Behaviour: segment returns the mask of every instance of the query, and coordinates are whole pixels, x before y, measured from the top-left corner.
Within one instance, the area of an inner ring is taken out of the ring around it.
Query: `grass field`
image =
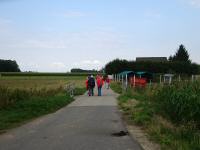
[[[7,129],[18,126],[18,125],[22,124],[27,121],[40,116],[46,114],[53,112],[65,106],[74,100],[74,98],[70,97],[68,93],[64,90],[64,86],[69,83],[74,83],[75,87],[74,95],[82,95],[85,91],[85,82],[86,76],[1,76],[0,79],[0,133]]]
[[[3,86],[10,88],[26,89],[30,88],[39,89],[45,88],[50,89],[55,89],[59,87],[63,87],[65,85],[70,82],[73,83],[75,83],[75,86],[80,88],[85,86],[85,82],[86,76],[48,76],[10,76],[2,77],[4,76],[0,77],[0,85]]]

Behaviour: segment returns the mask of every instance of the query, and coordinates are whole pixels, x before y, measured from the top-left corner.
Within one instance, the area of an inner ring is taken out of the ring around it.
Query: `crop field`
[[[17,88],[20,89],[28,89],[32,88],[37,89],[44,89],[42,88],[51,89],[55,89],[63,86],[69,83],[74,83],[76,87],[78,87],[80,88],[85,86],[85,80],[86,76],[48,76],[7,76],[3,76],[1,77],[0,78],[0,86],[2,86],[13,89]]]
[[[69,96],[69,94],[64,90],[64,86],[69,83],[74,83],[75,86],[74,95],[82,95],[85,91],[85,82],[86,76],[15,76],[1,76],[0,79],[0,134],[4,130],[17,126],[33,118],[39,117],[39,116],[53,112],[65,106],[75,99]]]

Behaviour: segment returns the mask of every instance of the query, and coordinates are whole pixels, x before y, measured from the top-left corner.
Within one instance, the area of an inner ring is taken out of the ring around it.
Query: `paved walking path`
[[[78,97],[75,101],[66,107],[60,110],[55,113],[44,116],[33,121],[27,124],[12,130],[4,134],[0,135],[0,150],[141,150],[140,146],[129,136],[117,137],[111,134],[126,130],[121,120],[119,112],[117,108],[116,99],[116,94],[109,90],[103,89],[103,96],[99,97],[98,96],[90,97],[86,95]]]

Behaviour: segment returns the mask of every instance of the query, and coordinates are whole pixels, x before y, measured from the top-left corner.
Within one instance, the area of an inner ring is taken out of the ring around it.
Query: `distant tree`
[[[19,66],[18,65],[16,61],[10,60],[4,60],[0,59],[0,72],[20,72]]]
[[[97,73],[97,70],[93,69],[94,70],[85,70],[78,68],[73,68],[72,70],[71,68],[71,73]]]
[[[146,71],[154,73],[169,73],[186,74],[198,74],[200,70],[199,70],[200,68],[198,64],[178,61],[154,62],[141,62],[122,60],[117,59],[110,62],[105,66],[105,70],[106,74],[115,74],[119,73],[123,71]]]
[[[185,46],[181,44],[179,47],[179,48],[175,54],[174,56],[170,56],[169,59],[169,61],[173,61],[186,62],[191,63],[191,60],[189,59],[189,55],[187,50],[186,50]]]
[[[171,61],[173,61],[173,57],[174,56],[170,55],[168,60]]]
[[[105,72],[108,74],[119,73],[126,70],[131,70],[131,67],[130,62],[129,62],[126,60],[124,60],[116,59],[112,61],[107,64],[106,64],[105,68]]]

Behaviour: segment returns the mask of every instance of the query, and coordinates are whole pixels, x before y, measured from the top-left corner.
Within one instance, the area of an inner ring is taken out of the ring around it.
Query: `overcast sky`
[[[99,69],[111,60],[117,58],[133,60],[137,57],[150,57],[154,56],[168,57],[176,51],[180,44],[184,44],[190,55],[190,58],[195,62],[200,63],[200,0],[0,0],[0,59],[11,59],[17,61],[22,71],[60,72],[64,72],[68,71],[72,68],[95,69]]]

